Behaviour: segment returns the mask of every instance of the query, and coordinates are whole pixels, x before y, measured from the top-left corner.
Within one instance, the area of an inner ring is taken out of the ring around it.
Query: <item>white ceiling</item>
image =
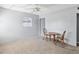
[[[55,11],[63,8],[72,7],[70,6],[75,6],[76,4],[75,5],[71,4],[70,5],[68,4],[0,4],[0,6],[6,8],[19,11],[31,13],[34,13],[33,9],[37,8],[36,7],[40,8],[40,12],[43,13],[42,12]],[[39,13],[39,12],[35,12],[38,13]]]
[[[37,14],[41,12],[41,13],[48,10],[49,9],[51,9],[49,8],[56,5],[54,4],[0,4],[0,7],[2,7],[10,9],[19,11],[23,12],[27,12],[30,13]],[[39,12],[33,10],[37,7],[41,9],[40,10]]]
[[[17,7],[22,8],[22,7],[24,8],[28,8],[35,7],[35,6],[47,8],[53,6],[57,4],[0,4],[0,6],[7,7]]]
[[[1,4],[0,6],[6,8],[15,9],[13,8],[19,9],[17,8],[25,10],[30,10],[36,7],[40,8],[41,10],[45,9],[44,10],[49,8],[54,5],[52,4]]]

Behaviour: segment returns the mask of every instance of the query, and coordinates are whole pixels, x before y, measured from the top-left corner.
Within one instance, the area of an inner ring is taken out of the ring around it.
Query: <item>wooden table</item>
[[[48,32],[48,34],[50,38],[51,41],[52,39],[55,44],[55,38],[57,34],[60,34],[56,32]],[[53,38],[50,37],[54,36],[53,37]]]

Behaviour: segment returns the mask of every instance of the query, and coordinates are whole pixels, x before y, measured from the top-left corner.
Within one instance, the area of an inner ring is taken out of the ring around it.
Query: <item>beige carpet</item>
[[[61,45],[59,46],[60,43],[59,43],[56,45],[54,45],[52,41],[48,41],[40,39],[27,39],[29,40],[25,39],[20,39],[13,42],[10,42],[3,44],[0,45],[0,53],[7,54],[28,54],[26,53],[35,54],[49,54],[53,53],[54,54],[59,53],[66,54],[75,53],[79,53],[79,47],[75,47],[67,46],[66,44],[65,48],[62,48]]]

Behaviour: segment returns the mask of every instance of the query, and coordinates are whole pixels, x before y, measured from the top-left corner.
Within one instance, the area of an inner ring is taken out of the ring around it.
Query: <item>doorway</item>
[[[79,46],[79,13],[77,13],[77,46]]]
[[[45,18],[40,18],[40,31],[41,37],[43,34],[43,30],[45,27]]]

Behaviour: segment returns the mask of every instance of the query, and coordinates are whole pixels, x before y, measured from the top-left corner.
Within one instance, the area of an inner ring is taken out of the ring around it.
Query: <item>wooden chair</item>
[[[48,40],[50,38],[46,28],[43,28],[43,40],[46,39]]]
[[[64,38],[66,31],[64,31],[62,35],[60,34],[59,33],[55,39],[57,43],[57,41],[61,42],[61,43],[64,48]]]

